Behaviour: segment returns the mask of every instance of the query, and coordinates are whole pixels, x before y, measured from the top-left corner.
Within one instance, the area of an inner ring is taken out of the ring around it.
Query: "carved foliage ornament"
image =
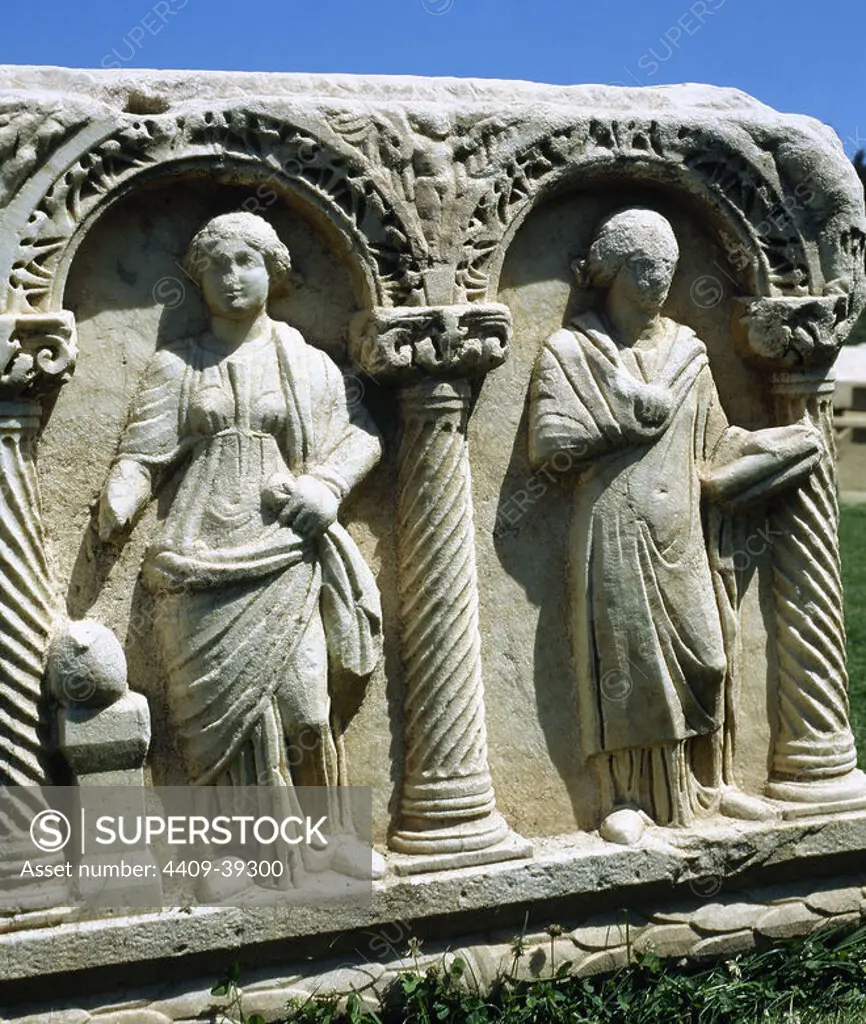
[[[506,306],[493,303],[436,307],[381,308],[358,314],[352,325],[352,349],[354,357],[370,373],[405,382],[425,376],[440,378],[464,378],[484,374],[504,362],[512,330],[511,315]]]
[[[79,225],[113,193],[119,194],[130,178],[170,161],[173,165],[186,161],[221,166],[233,161],[249,165],[275,187],[298,183],[324,207],[340,229],[351,237],[373,272],[377,300],[387,302],[407,302],[419,277],[409,236],[388,196],[383,194],[356,153],[345,153],[310,130],[247,109],[193,115],[140,118],[114,132],[84,153],[56,179],[31,214],[8,282],[21,308],[44,309],[63,255]],[[255,213],[269,197],[261,186],[250,198]]]
[[[607,175],[617,171],[670,186],[672,172],[679,172],[682,187],[720,206],[730,227],[721,233],[733,274],[748,270],[759,289],[769,294],[797,296],[850,291],[862,276],[858,271],[864,252],[864,233],[858,226],[827,224],[819,183],[809,181],[786,181],[781,168],[767,169],[742,154],[755,147],[751,140],[735,142],[710,128],[637,119],[604,121],[593,119],[559,126],[501,156],[501,169],[469,218],[463,257],[457,269],[457,285],[469,300],[486,297],[503,254],[503,241],[543,192],[596,166],[604,166]],[[809,223],[812,235],[816,224],[822,222],[834,237],[807,240],[804,228]],[[846,320],[851,323],[860,309],[848,308]]]

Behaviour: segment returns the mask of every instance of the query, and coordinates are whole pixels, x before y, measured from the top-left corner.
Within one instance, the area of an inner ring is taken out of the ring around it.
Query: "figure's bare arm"
[[[807,478],[825,455],[822,438],[814,426],[806,422],[748,432],[736,427],[729,427],[703,474],[703,492],[709,500],[734,508],[766,500],[778,492],[797,485]]]

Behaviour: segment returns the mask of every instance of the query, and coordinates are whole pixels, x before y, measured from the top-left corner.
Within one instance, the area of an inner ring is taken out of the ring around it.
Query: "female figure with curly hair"
[[[381,614],[377,586],[352,539],[336,520],[340,503],[380,458],[380,438],[361,407],[348,401],[342,373],[327,355],[307,344],[297,330],[268,317],[268,296],[282,284],[291,267],[288,250],[267,222],[247,212],[212,218],[192,239],[185,269],[199,285],[210,317],[210,330],[157,350],[144,376],[100,500],[99,527],[103,540],[124,531],[142,510],[167,471],[181,468],[182,479],[159,535],[146,552],[141,573],[157,604],[155,628],[167,675],[169,712],[190,781],[198,784],[335,786],[346,783],[339,723],[334,721],[328,673],[343,673],[356,680],[372,673],[381,652]]]

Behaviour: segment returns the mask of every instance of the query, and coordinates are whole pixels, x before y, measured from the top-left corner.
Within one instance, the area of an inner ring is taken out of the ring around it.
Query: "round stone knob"
[[[128,691],[126,659],[122,647],[112,630],[97,621],[88,620],[70,621],[54,636],[49,649],[47,675],[49,687],[55,698],[64,706],[105,707],[119,700]]]

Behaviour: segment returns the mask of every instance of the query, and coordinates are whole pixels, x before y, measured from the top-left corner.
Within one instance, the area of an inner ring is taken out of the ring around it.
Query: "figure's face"
[[[266,306],[270,285],[268,270],[263,255],[240,239],[226,238],[214,242],[208,249],[208,263],[201,275],[201,288],[206,305],[212,314],[228,319],[242,319],[257,313]]]
[[[658,252],[648,253],[637,250],[628,257],[619,271],[615,283],[615,290],[619,301],[628,301],[634,306],[650,314],[654,314],[658,312],[666,299],[671,286],[677,261],[673,255]]]

